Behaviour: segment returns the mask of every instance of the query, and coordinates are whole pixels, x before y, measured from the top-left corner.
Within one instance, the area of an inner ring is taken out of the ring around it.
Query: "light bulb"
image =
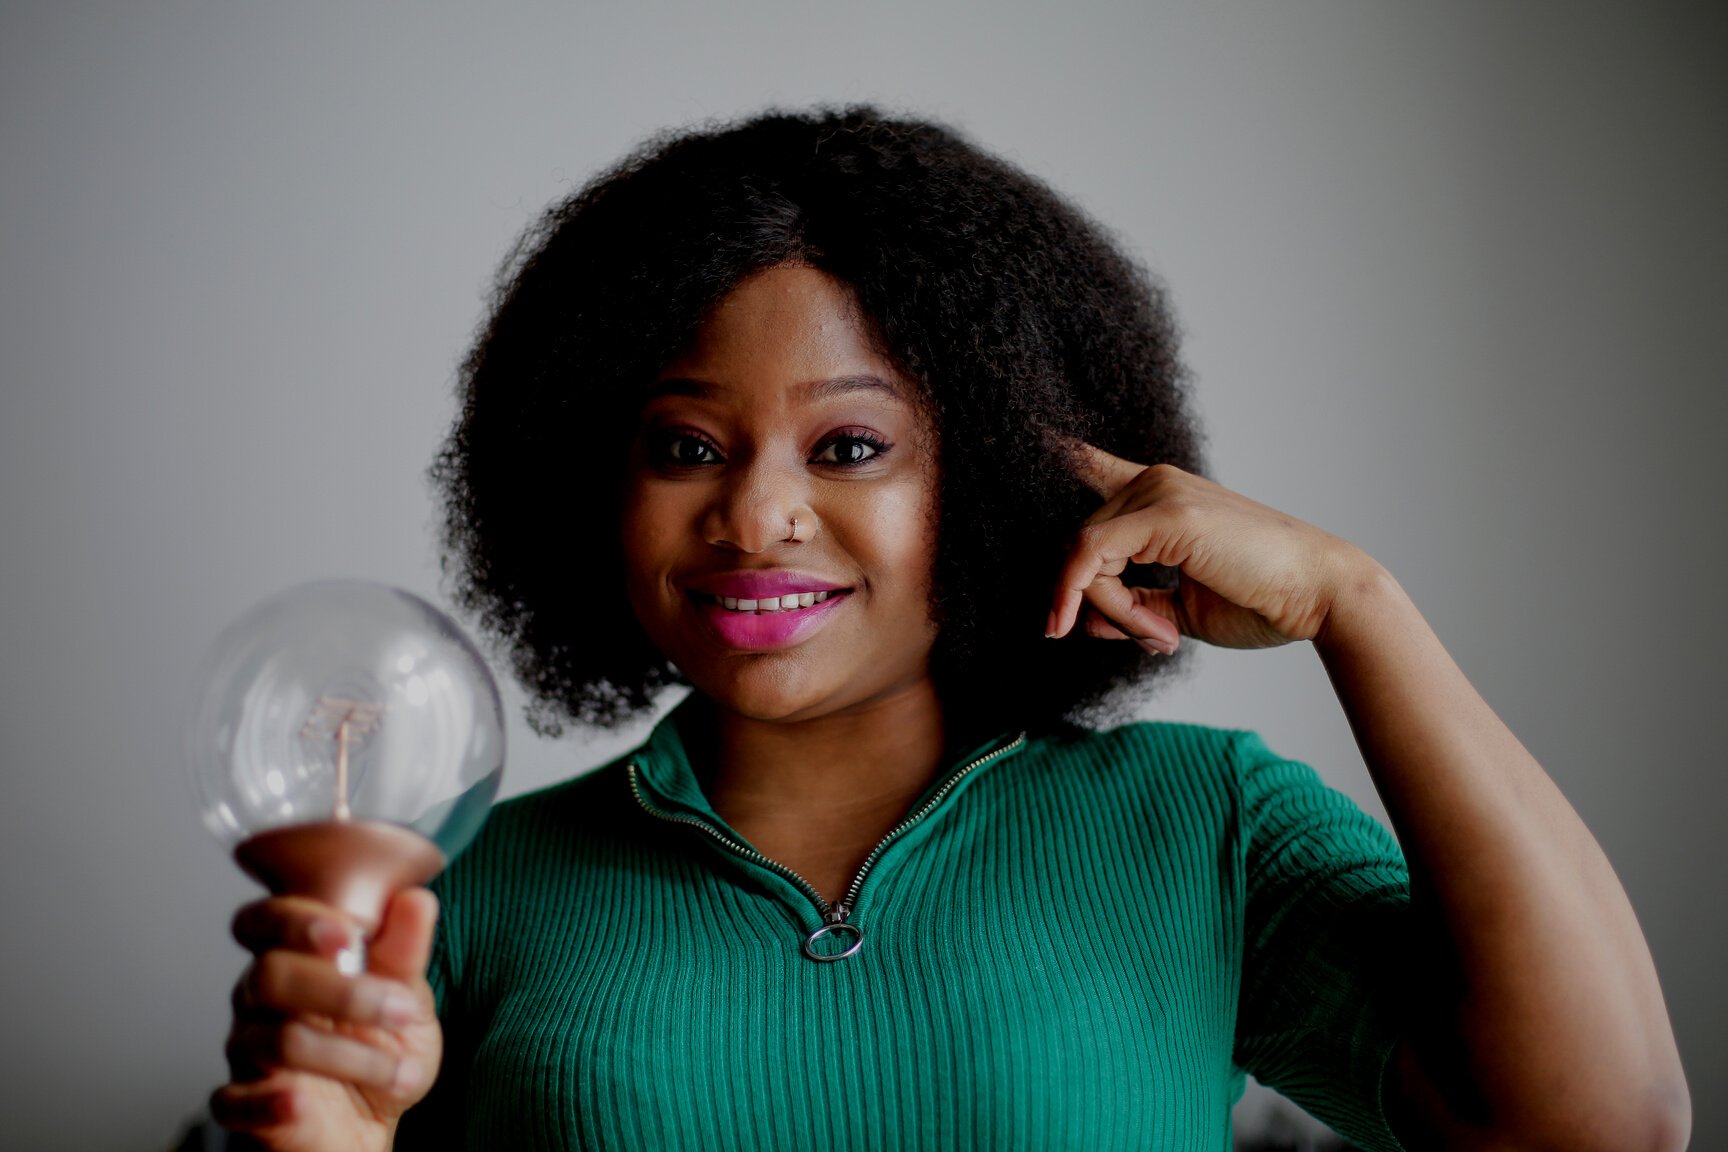
[[[261,603],[222,633],[206,661],[202,685],[187,727],[188,759],[202,822],[228,847],[242,868],[276,894],[306,895],[340,908],[370,937],[392,892],[427,881],[468,844],[483,823],[501,781],[505,732],[498,690],[481,654],[448,616],[412,593],[358,580],[330,580],[294,587]],[[357,952],[344,958],[346,968],[364,966]]]

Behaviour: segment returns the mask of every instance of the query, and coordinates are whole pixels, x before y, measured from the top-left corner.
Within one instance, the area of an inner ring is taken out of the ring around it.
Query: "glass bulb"
[[[498,790],[505,752],[500,694],[483,658],[454,621],[429,603],[405,591],[365,581],[333,580],[300,585],[263,602],[223,632],[206,662],[202,688],[188,726],[188,759],[202,822],[233,851],[240,865],[274,892],[307,895],[341,907],[370,935],[391,891],[430,880],[478,831]]]

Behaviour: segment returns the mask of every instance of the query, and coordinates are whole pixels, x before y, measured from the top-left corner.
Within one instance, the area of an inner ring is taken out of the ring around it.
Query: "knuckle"
[[[229,1068],[231,1077],[238,1079],[244,1078],[249,1069],[248,1050],[242,1033],[237,1031],[230,1033],[224,1044],[224,1058]]]
[[[278,1030],[272,1028],[244,1027],[232,1032],[226,1042],[224,1052],[232,1079],[239,1081],[249,1081],[267,1074],[270,1069],[281,1064],[278,1044],[275,1039]]]
[[[1191,496],[1182,491],[1173,491],[1169,494],[1162,496],[1159,501],[1159,511],[1162,519],[1171,524],[1182,524],[1187,522],[1195,509],[1195,502]]]
[[[232,1130],[239,1128],[245,1123],[241,1102],[232,1095],[230,1087],[225,1085],[211,1093],[208,1099],[207,1106],[211,1116],[221,1127]]]
[[[251,1006],[249,983],[252,976],[252,966],[248,965],[246,969],[233,985],[230,994],[230,1006],[232,1015],[237,1019]]]
[[[1115,582],[1107,573],[1101,572],[1096,574],[1086,589],[1084,594],[1086,599],[1096,607],[1107,610],[1114,598],[1111,594],[1112,586]]]
[[[255,901],[239,908],[235,913],[230,923],[230,932],[237,943],[250,950],[254,941],[258,939],[264,914],[264,901]]]
[[[231,924],[231,934],[241,946],[255,953],[284,946],[297,936],[304,937],[308,915],[303,900],[286,897],[267,897],[243,906],[236,912]]]

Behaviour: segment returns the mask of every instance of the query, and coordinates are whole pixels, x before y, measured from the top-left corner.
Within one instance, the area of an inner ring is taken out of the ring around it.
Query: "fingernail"
[[[334,954],[353,944],[352,934],[348,928],[331,920],[317,920],[312,923],[308,930],[308,936],[315,949],[322,954]]]
[[[1174,645],[1168,645],[1163,641],[1149,637],[1136,637],[1134,641],[1145,650],[1155,654],[1168,656],[1173,655],[1176,649]]]
[[[407,990],[399,988],[390,988],[384,995],[380,1003],[379,1013],[381,1021],[388,1027],[401,1027],[417,1022],[420,1017],[420,1010],[418,1002]]]

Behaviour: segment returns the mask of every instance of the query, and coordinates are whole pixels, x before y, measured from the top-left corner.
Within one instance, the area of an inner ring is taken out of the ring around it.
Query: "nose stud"
[[[790,532],[783,542],[806,542],[814,532],[815,519],[812,513],[804,517],[794,516],[790,517]],[[812,527],[806,531],[804,535],[800,535],[800,519],[806,520],[811,523]]]

